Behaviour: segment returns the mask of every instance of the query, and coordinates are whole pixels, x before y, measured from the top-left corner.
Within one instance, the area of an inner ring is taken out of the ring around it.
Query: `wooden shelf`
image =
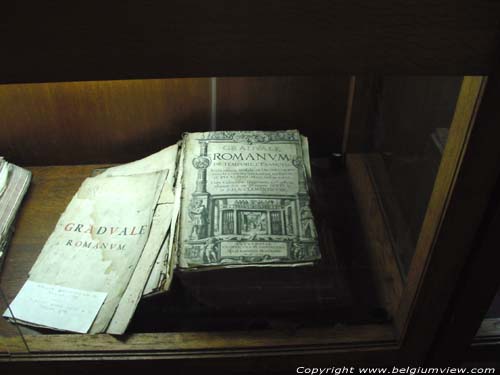
[[[260,353],[263,349],[273,352],[277,351],[290,354],[295,350],[311,350],[318,353],[326,350],[331,353],[344,351],[347,347],[354,347],[361,352],[377,350],[390,354],[398,344],[391,324],[369,324],[351,325],[335,324],[325,327],[298,328],[291,330],[286,327],[282,328],[201,332],[175,332],[133,333],[119,338],[104,334],[92,335],[54,334],[50,332],[41,333],[25,327],[21,327],[24,338],[19,337],[19,333],[14,326],[3,319],[0,323],[0,358],[10,358],[57,359],[61,354],[84,359],[110,357],[110,351],[115,358],[126,355],[169,358],[174,354],[181,357],[195,351],[205,355],[217,351],[221,354],[227,354],[248,355]],[[106,165],[82,165],[73,166],[27,167],[33,174],[32,183],[20,210],[16,223],[16,228],[0,279],[3,290],[9,301],[13,299],[26,280],[28,272],[53,229],[59,217],[83,181],[95,169]]]

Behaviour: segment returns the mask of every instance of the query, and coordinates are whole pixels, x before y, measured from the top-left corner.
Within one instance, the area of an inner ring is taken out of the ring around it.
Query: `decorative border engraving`
[[[289,263],[315,260],[320,257],[317,239],[317,234],[312,213],[310,209],[302,156],[302,147],[299,134],[295,131],[263,132],[254,131],[242,132],[224,131],[206,133],[203,138],[197,140],[199,144],[199,154],[190,160],[197,173],[196,184],[187,210],[189,227],[184,238],[184,256],[189,266],[267,263]],[[297,169],[298,193],[287,195],[240,194],[213,194],[207,190],[207,171],[213,164],[208,154],[208,145],[213,142],[230,143],[234,142],[246,145],[254,145],[260,143],[287,143],[295,145],[296,157],[287,161]]]

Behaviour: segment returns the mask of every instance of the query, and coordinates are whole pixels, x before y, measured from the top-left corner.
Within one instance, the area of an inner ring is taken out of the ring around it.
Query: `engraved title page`
[[[307,186],[308,170],[307,141],[295,130],[269,132],[261,131],[236,132],[226,131],[187,134],[184,140],[184,171],[179,243],[180,251],[180,267],[185,268],[260,265],[288,266],[306,264],[320,258],[316,231],[310,207]]]

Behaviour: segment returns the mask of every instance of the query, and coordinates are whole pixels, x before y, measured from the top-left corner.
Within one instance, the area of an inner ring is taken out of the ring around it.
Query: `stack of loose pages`
[[[170,253],[163,248],[169,244],[169,233],[174,201],[173,187],[177,154],[177,144],[139,161],[107,169],[102,173],[85,180],[63,213],[29,273],[28,279],[3,316],[14,322],[40,327],[83,333],[95,333],[104,332],[119,334],[124,332],[147,286],[158,283],[160,279],[169,273],[169,262],[167,258],[157,259],[159,254]]]
[[[4,158],[0,156],[0,269],[1,269],[10,238],[13,231],[13,222],[22,200],[28,188],[31,178],[31,172],[7,162]]]

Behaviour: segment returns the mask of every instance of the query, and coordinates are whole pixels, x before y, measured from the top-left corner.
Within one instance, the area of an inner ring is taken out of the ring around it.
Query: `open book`
[[[179,143],[139,161],[111,168],[93,177],[87,178],[64,212],[30,272],[29,278],[4,315],[15,322],[62,330],[86,333],[108,332],[114,334],[124,333],[141,297],[169,290],[175,267],[180,271],[207,271],[212,269],[246,267],[290,267],[311,265],[320,258],[316,229],[309,203],[308,184],[311,175],[307,139],[294,130],[283,131],[224,131],[186,134]]]

